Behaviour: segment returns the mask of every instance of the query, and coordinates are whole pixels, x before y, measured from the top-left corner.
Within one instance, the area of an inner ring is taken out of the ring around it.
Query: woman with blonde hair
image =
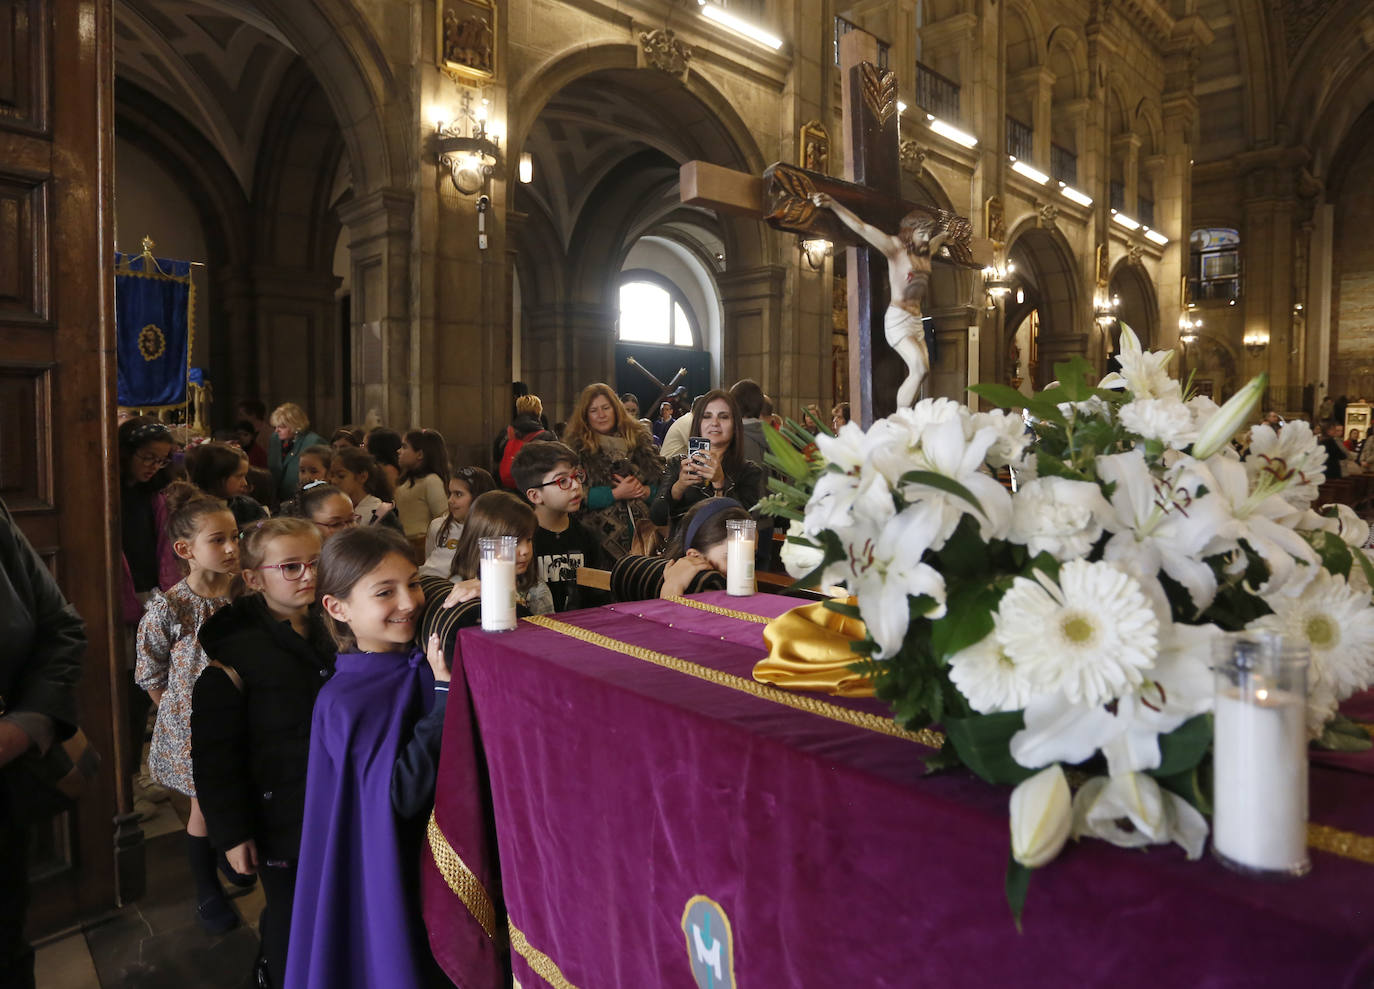
[[[325,444],[324,438],[309,430],[310,422],[305,412],[296,404],[289,402],[276,406],[269,418],[269,423],[275,432],[278,442],[269,444],[268,457],[268,469],[272,475],[278,498],[283,501],[294,497],[299,483],[299,462],[302,452],[312,446]]]
[[[583,390],[565,430],[564,440],[578,455],[587,476],[587,493],[580,521],[601,546],[603,563],[610,564],[635,550],[636,535],[653,530],[649,509],[665,464],[653,444],[652,434],[627,414],[615,392],[605,383],[594,383]]]

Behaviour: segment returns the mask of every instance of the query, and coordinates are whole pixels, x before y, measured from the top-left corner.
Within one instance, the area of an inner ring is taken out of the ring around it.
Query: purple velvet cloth
[[[392,809],[390,790],[392,771],[400,748],[409,738],[415,722],[433,702],[433,677],[422,653],[346,653],[338,655],[335,674],[321,690],[313,713],[302,842],[295,890],[286,981],[292,989],[405,989],[434,985],[437,974],[426,947],[417,891],[418,827],[400,820]]]
[[[1374,867],[1316,851],[1312,876],[1290,883],[1266,883],[1231,874],[1210,858],[1189,864],[1176,846],[1129,852],[1091,839],[1073,845],[1032,879],[1022,934],[1013,925],[1003,894],[1010,788],[989,786],[963,770],[924,778],[921,745],[814,715],[524,623],[503,636],[464,629],[461,660],[490,778],[504,900],[511,924],[577,986],[691,986],[692,979],[681,921],[687,900],[700,893],[722,905],[732,925],[736,982],[744,986],[1078,985],[1227,987],[1368,986],[1374,978],[1374,912],[1366,905]],[[746,679],[763,652],[762,625],[650,600],[555,616],[571,624]],[[1311,819],[1364,834],[1374,834],[1374,780],[1313,765]],[[434,899],[426,892],[432,941],[472,923],[456,898]],[[701,600],[772,617],[797,602],[767,595],[741,599],[708,593]],[[526,986],[543,983],[513,951],[514,975]],[[880,702],[827,699],[838,707],[882,712]],[[446,763],[438,784],[441,808],[451,785]],[[441,956],[452,978],[460,974],[462,958]]]

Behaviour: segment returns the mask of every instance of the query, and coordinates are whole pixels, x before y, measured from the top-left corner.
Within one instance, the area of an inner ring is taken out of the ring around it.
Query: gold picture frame
[[[830,140],[827,130],[819,120],[810,120],[800,128],[798,142],[798,161],[804,169],[829,175],[830,163]]]
[[[498,72],[497,40],[498,36],[497,10],[492,0],[437,0],[436,50],[439,67],[459,81],[483,83],[494,80]]]

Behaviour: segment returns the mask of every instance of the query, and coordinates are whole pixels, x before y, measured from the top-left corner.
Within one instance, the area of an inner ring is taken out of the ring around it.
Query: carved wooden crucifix
[[[877,70],[877,45],[874,37],[856,29],[840,38],[845,152],[845,181],[782,163],[773,164],[761,178],[697,160],[680,167],[681,200],[687,204],[708,206],[719,211],[763,219],[775,228],[846,245],[849,340],[849,392],[852,417],[865,427],[896,408],[896,387],[875,390],[875,334],[881,338],[891,295],[887,286],[887,263],[830,209],[818,207],[812,198],[819,192],[877,230],[895,233],[900,221],[913,212],[926,216],[943,237],[932,259],[979,269],[993,262],[991,241],[973,237],[970,221],[953,213],[901,200],[896,77]]]

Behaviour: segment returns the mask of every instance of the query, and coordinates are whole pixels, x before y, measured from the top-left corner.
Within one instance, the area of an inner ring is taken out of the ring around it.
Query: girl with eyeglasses
[[[306,485],[297,502],[295,514],[314,523],[317,527],[323,541],[327,541],[334,536],[359,525],[360,517],[355,511],[352,501],[338,488],[322,481]]]
[[[432,521],[426,534],[424,563],[420,568],[422,575],[449,576],[452,560],[462,535],[472,501],[489,491],[496,490],[496,481],[485,469],[470,466],[455,469],[448,483],[448,513]]]
[[[316,696],[333,671],[335,650],[314,600],[322,540],[315,525],[301,518],[275,518],[248,527],[239,543],[242,580],[231,603],[204,623],[198,638],[211,661],[194,686],[191,722],[194,781],[211,840],[238,873],[259,875],[267,904],[260,921],[260,966],[266,969],[268,985],[283,986],[297,862],[300,849],[311,719]]]

